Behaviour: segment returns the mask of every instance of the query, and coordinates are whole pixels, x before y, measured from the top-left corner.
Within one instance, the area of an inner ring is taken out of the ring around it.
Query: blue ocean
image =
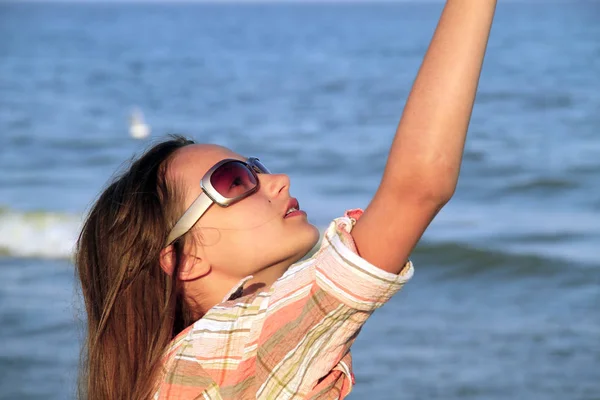
[[[291,175],[291,191],[313,222],[323,228],[347,208],[366,207],[377,187],[403,106],[444,3],[418,1],[397,3],[307,4],[71,3],[0,3],[0,399],[74,399],[84,321],[72,261],[72,250],[84,215],[111,176],[133,156],[169,133],[182,133],[198,141],[223,144],[242,154],[258,156],[273,170]],[[500,1],[485,61],[456,194],[428,230],[412,256],[416,269],[412,282],[368,321],[353,347],[356,384],[350,399],[599,400],[600,388],[600,3],[592,1],[538,2]],[[142,140],[130,137],[130,114],[136,109],[143,115],[151,134]]]

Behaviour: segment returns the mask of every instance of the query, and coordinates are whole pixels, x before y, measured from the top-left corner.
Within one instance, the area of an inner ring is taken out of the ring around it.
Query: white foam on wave
[[[29,257],[63,259],[68,259],[72,257],[75,243],[81,224],[81,215],[42,211],[24,212],[7,209],[0,209],[0,254],[16,257]]]

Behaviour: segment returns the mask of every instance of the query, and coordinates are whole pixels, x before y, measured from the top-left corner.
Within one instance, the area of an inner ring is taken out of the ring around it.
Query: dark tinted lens
[[[270,172],[259,159],[255,158],[253,158],[249,160],[249,162],[253,167],[257,173],[261,173],[270,174]]]
[[[254,176],[244,163],[236,161],[232,161],[224,164],[214,171],[211,177],[211,183],[217,192],[226,198],[235,198],[249,192],[257,186],[257,182]]]

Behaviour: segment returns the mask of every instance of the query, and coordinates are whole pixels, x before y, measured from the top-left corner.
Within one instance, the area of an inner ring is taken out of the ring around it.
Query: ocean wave
[[[565,270],[566,261],[552,257],[546,257],[536,254],[526,254],[497,249],[479,248],[468,244],[456,242],[444,242],[440,243],[426,242],[419,245],[415,250],[412,257],[415,262],[425,268],[433,268],[438,267],[442,270],[444,279],[457,279],[482,275],[493,275],[496,279],[504,277],[509,280],[516,277],[551,275]]]
[[[413,253],[416,262],[431,267],[450,267],[448,273],[453,276],[465,276],[496,271],[521,276],[547,274],[552,271],[563,270],[565,263],[598,266],[596,256],[584,257],[588,252],[585,243],[576,246],[573,241],[582,240],[590,235],[583,232],[514,232],[509,235],[500,233],[503,229],[493,234],[494,240],[485,240],[477,227],[468,225],[462,226],[455,221],[452,225],[452,235],[447,235],[438,227],[421,241]],[[82,214],[45,211],[21,211],[0,207],[0,257],[51,259],[64,259],[68,260],[72,258],[76,240],[82,225]],[[457,235],[461,231],[465,231],[465,235]],[[493,228],[487,225],[486,231]]]
[[[535,178],[535,179],[522,182],[516,182],[507,186],[504,191],[512,193],[539,191],[554,191],[558,192],[576,188],[579,186],[578,182],[572,180],[572,179],[548,177]]]
[[[26,212],[0,208],[0,255],[16,257],[46,258],[55,259],[68,259],[72,257],[74,247],[77,235],[81,225],[81,216],[76,214],[61,213],[44,211],[32,211]]]
[[[536,111],[540,110],[561,109],[567,109],[573,107],[574,101],[570,93],[562,92],[546,92],[541,93],[533,92],[505,91],[504,90],[488,91],[482,90],[477,95],[477,100],[478,104],[516,103],[519,103],[528,109]]]

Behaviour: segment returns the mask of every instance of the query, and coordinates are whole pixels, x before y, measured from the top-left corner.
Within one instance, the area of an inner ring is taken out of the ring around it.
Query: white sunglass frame
[[[249,157],[246,161],[235,159],[226,159],[222,160],[209,169],[200,182],[202,191],[199,195],[178,220],[168,235],[165,247],[169,246],[177,239],[187,233],[214,203],[222,207],[227,207],[242,200],[258,191],[260,184],[258,174],[270,173],[268,169],[255,157]],[[257,183],[255,187],[241,195],[231,198],[224,197],[214,188],[211,182],[211,178],[214,172],[221,166],[231,162],[237,162],[246,166],[253,175]]]

